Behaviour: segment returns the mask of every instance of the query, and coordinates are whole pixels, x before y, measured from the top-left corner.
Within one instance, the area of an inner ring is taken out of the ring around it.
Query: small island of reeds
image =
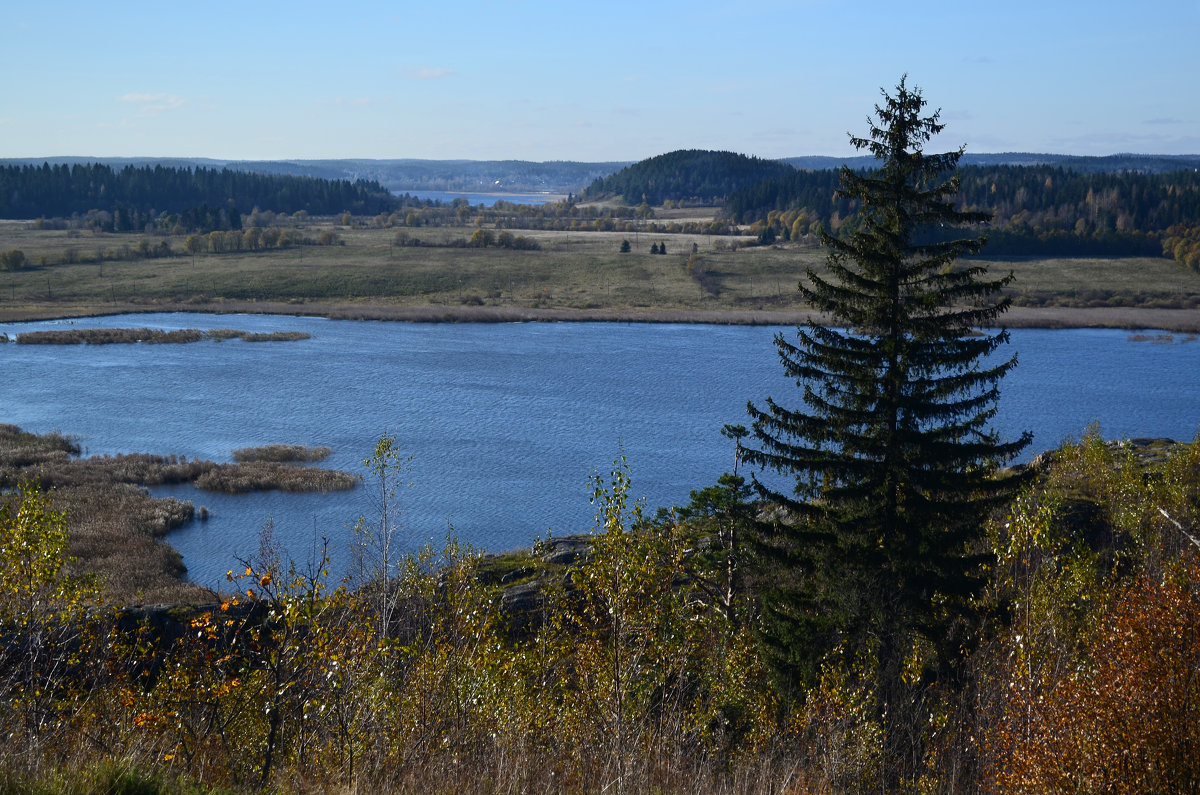
[[[324,446],[311,447],[300,445],[278,444],[235,449],[232,454],[235,461],[242,463],[257,461],[284,462],[313,462],[325,460],[331,455],[331,448]]]
[[[16,335],[16,343],[29,345],[120,344],[146,343],[155,344],[180,344],[211,340],[219,342],[231,339],[238,339],[245,342],[272,342],[304,340],[310,338],[309,334],[295,331],[261,332],[250,332],[234,329],[216,329],[212,330],[186,329],[169,330],[145,328],[82,328],[25,332]]]

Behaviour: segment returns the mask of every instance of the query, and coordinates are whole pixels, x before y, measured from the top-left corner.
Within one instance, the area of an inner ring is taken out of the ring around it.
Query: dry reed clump
[[[190,483],[203,490],[237,494],[255,491],[278,490],[289,492],[327,492],[353,489],[358,481],[355,476],[345,472],[314,467],[299,467],[272,460],[252,460],[231,464],[221,464],[207,460],[139,453],[74,458],[59,450],[28,454],[16,449],[7,455],[0,445],[0,488],[14,486],[23,479],[34,478],[47,488],[98,487],[121,483],[148,486],[176,485]],[[291,448],[300,446],[278,445],[269,447]],[[9,461],[26,462],[19,465],[7,465]],[[312,454],[317,456],[322,448],[314,448]]]
[[[356,477],[348,473],[314,467],[298,467],[272,461],[252,461],[247,463],[227,464],[216,464],[201,475],[193,482],[197,488],[234,494],[276,489],[287,492],[320,492],[341,491],[353,489],[358,481]]]
[[[309,339],[311,335],[303,332],[292,331],[290,332],[260,332],[256,333],[244,332],[238,338],[245,342],[262,342],[295,341]]]
[[[233,329],[215,329],[207,332],[207,336],[218,342],[230,339],[237,339],[247,342],[297,341],[308,339],[312,336],[303,332],[294,331],[286,332],[249,332]]]
[[[159,344],[196,342],[203,338],[204,332],[195,329],[167,330],[144,328],[96,329],[73,329],[26,332],[18,334],[16,340],[17,344],[65,345],[78,344],[127,344],[141,342]]]
[[[191,460],[176,456],[164,456],[138,453],[75,458],[63,455],[39,461],[22,469],[0,467],[0,486],[11,486],[24,477],[33,476],[45,487],[100,486],[121,483],[150,486],[171,485],[192,482],[216,465],[211,461]]]
[[[194,329],[167,330],[144,328],[119,328],[115,329],[93,328],[37,331],[20,333],[16,337],[16,343],[28,345],[121,344],[145,343],[154,344],[181,344],[197,342],[207,339],[218,341],[238,339],[248,342],[296,341],[310,338],[309,334],[302,332],[249,332],[232,329],[220,329],[209,331]]]
[[[311,447],[302,445],[273,444],[262,446],[235,449],[232,454],[235,461],[241,463],[259,461],[282,462],[312,462],[324,460],[331,455],[331,448],[324,446]]]
[[[23,431],[16,425],[0,423],[0,473],[8,469],[15,469],[29,467],[67,459],[72,455],[77,455],[80,451],[80,447],[76,441],[56,431],[41,436]]]

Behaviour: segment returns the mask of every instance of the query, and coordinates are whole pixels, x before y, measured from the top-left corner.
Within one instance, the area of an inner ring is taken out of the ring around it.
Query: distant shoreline
[[[267,314],[322,317],[335,319],[428,323],[587,322],[646,323],[687,323],[721,325],[796,325],[806,323],[814,314],[800,311],[748,310],[679,310],[643,308],[575,309],[461,305],[398,305],[382,303],[308,303],[227,301],[216,303],[113,304],[101,306],[35,306],[7,307],[0,303],[0,323],[23,322],[157,312],[177,312],[197,314]],[[1192,309],[1168,309],[1133,307],[1013,307],[1001,317],[1004,328],[1070,329],[1075,328],[1107,328],[1133,330],[1157,330],[1184,333],[1200,333],[1200,311]]]

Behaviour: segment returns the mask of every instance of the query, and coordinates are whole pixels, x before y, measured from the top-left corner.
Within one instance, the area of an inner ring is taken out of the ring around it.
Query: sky
[[[716,149],[769,158],[855,154],[847,135],[864,135],[874,105],[906,75],[947,127],[927,148],[1084,155],[1200,153],[1200,0],[1042,2],[767,0],[659,0],[584,2],[565,0],[389,0],[208,2],[9,0],[0,9],[0,157],[203,157],[221,159],[401,158],[633,161],[678,149]]]

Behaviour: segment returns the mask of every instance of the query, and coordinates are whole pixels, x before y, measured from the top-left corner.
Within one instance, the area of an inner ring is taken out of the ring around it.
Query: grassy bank
[[[334,233],[341,244],[186,255],[183,236],[153,237],[156,246],[165,240],[173,256],[139,259],[134,253],[143,235],[94,233],[90,231],[34,229],[29,222],[0,221],[0,250],[22,249],[33,268],[0,273],[0,321],[169,309],[214,312],[265,311],[425,320],[556,319],[582,318],[656,320],[725,315],[749,323],[757,316],[799,316],[807,311],[794,288],[806,268],[824,271],[824,251],[810,241],[757,247],[749,237],[629,232],[520,231],[538,245],[536,250],[464,247],[474,226],[401,229],[369,226],[361,218],[346,227],[327,219],[313,219],[301,230],[309,239]],[[1165,258],[989,259],[988,265],[997,272],[1013,271],[1017,278],[1009,291],[1016,306],[1045,311],[1104,308],[1190,310],[1200,306],[1200,276]],[[130,252],[124,260],[78,261],[91,251]],[[399,233],[409,235],[406,245],[396,244]],[[651,247],[665,247],[667,254],[650,254]],[[632,251],[619,251],[626,239]]]

